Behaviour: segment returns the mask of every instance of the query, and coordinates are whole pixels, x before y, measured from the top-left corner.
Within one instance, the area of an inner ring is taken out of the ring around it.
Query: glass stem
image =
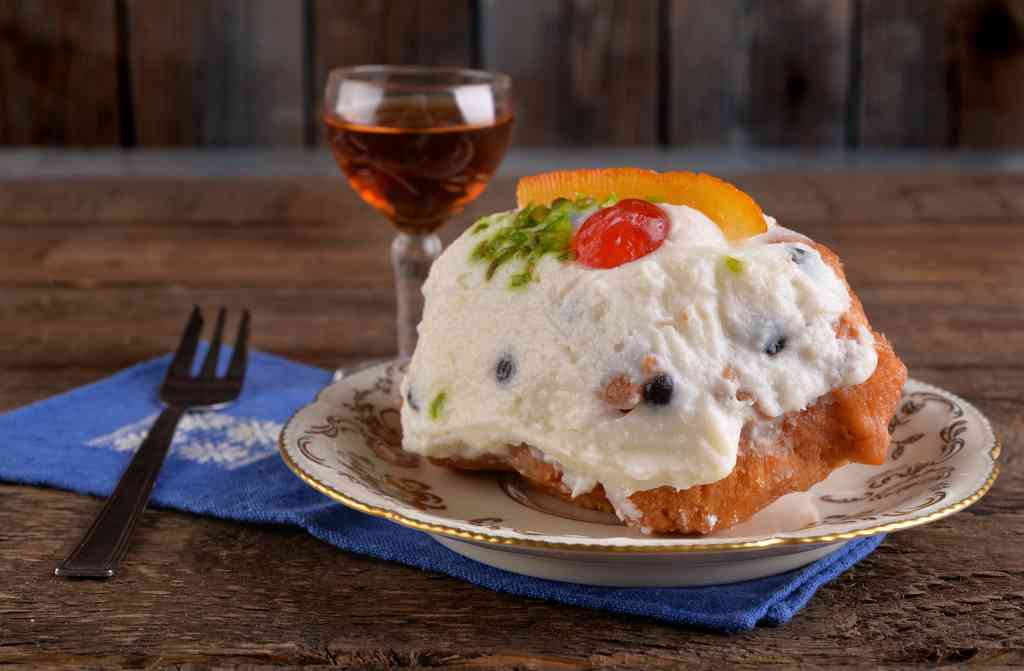
[[[397,320],[398,352],[400,357],[411,357],[417,341],[417,327],[422,317],[424,302],[422,286],[427,277],[432,263],[441,253],[442,243],[436,234],[417,234],[399,233],[392,243],[391,250],[391,257],[395,280],[397,300]]]

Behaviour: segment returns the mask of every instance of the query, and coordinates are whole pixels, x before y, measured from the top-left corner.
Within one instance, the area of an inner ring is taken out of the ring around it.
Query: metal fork
[[[232,357],[224,377],[217,377],[216,372],[226,312],[223,308],[219,311],[207,354],[197,377],[190,373],[203,324],[202,316],[197,305],[193,310],[158,395],[165,406],[92,525],[74,549],[55,569],[55,575],[69,577],[109,578],[115,574],[126,550],[134,529],[146,506],[180,418],[188,410],[218,408],[236,399],[241,391],[247,363],[247,346],[250,316],[248,310],[243,312]]]

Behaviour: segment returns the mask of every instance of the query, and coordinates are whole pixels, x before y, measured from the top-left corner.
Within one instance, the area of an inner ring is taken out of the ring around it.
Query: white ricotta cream
[[[536,264],[533,281],[516,290],[508,287],[516,268],[503,266],[488,280],[485,264],[470,258],[482,234],[471,228],[456,240],[434,264],[424,288],[426,303],[417,347],[402,385],[403,448],[422,455],[471,457],[505,453],[509,445],[529,444],[569,474],[567,485],[577,494],[603,483],[621,517],[636,515],[626,497],[631,493],[665,485],[682,489],[723,479],[734,469],[741,430],[747,422],[803,409],[834,388],[861,383],[873,373],[877,358],[871,333],[863,332],[855,339],[837,339],[834,327],[851,305],[845,285],[811,245],[795,241],[769,219],[768,233],[731,244],[709,217],[690,207],[663,205],[672,225],[669,236],[655,252],[613,269],[595,269],[547,255]],[[672,388],[656,390],[627,413],[610,406],[602,394],[610,380],[624,375],[640,386],[666,375]],[[513,218],[514,212],[492,216],[491,225],[498,228]]]

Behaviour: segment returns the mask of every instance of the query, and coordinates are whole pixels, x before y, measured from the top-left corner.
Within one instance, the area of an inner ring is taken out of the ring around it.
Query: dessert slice
[[[425,287],[426,307],[419,343],[404,381],[402,417],[404,448],[456,468],[513,469],[537,485],[581,506],[614,510],[624,522],[648,532],[710,533],[742,521],[787,492],[805,490],[847,462],[882,463],[888,444],[887,425],[896,408],[907,372],[886,340],[872,330],[834,252],[766,218],[748,195],[712,176],[622,169],[559,172],[523,179],[517,189],[520,209],[483,218],[452,244],[436,263]]]

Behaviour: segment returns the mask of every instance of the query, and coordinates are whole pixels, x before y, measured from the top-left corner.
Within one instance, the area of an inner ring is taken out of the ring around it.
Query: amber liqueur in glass
[[[403,232],[421,234],[432,232],[481,193],[502,159],[510,139],[512,124],[511,114],[488,123],[466,123],[457,107],[395,105],[375,112],[372,124],[353,123],[328,115],[324,117],[328,140],[337,163],[353,187],[364,200],[388,217]]]

